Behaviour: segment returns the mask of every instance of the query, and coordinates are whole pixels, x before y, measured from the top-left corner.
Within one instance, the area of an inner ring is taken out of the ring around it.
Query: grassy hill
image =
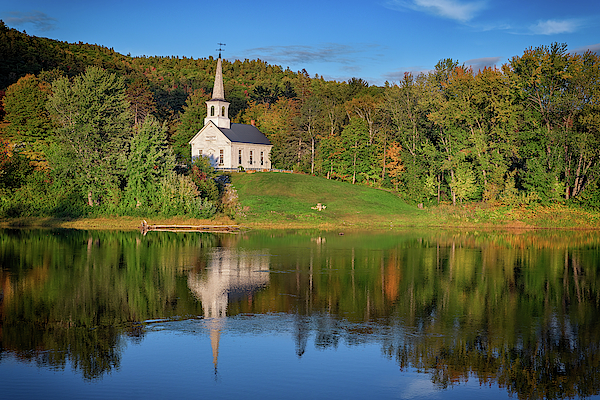
[[[426,225],[429,214],[400,200],[395,194],[369,187],[351,184],[308,175],[279,173],[232,174],[232,182],[238,193],[244,216],[239,218],[241,223],[265,227],[273,226],[284,227],[317,227],[326,228],[349,227],[382,227],[416,225]],[[321,211],[313,209],[319,202],[327,207]]]
[[[325,229],[364,228],[437,227],[510,229],[600,229],[600,213],[583,210],[558,204],[548,205],[515,206],[478,204],[469,203],[455,206],[441,205],[422,210],[405,203],[395,194],[381,190],[308,175],[277,173],[232,174],[232,182],[238,193],[243,212],[235,221],[244,225],[262,228],[321,228]],[[322,212],[312,209],[318,202],[327,206]]]

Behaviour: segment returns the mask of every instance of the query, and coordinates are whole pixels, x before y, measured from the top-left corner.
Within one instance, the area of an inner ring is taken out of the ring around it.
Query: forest
[[[330,81],[304,70],[295,72],[260,60],[223,61],[224,85],[232,122],[249,123],[252,119],[273,144],[271,156],[273,167],[393,191],[408,203],[426,205],[475,203],[512,206],[559,203],[596,210],[600,208],[600,58],[595,52],[571,53],[564,42],[529,48],[500,67],[474,70],[454,59],[441,59],[432,71],[415,75],[407,72],[401,81],[375,87],[359,77],[344,82]],[[179,57],[131,57],[100,45],[69,43],[31,36],[0,23],[0,217],[36,216],[75,217],[94,215],[183,215],[204,219],[219,213],[232,214],[236,208],[223,202],[227,189],[205,159],[190,160],[188,141],[202,126],[213,85],[216,60]]]

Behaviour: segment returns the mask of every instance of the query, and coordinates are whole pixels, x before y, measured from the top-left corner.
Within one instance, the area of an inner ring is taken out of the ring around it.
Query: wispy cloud
[[[469,66],[476,72],[482,70],[487,67],[488,68],[492,68],[496,66],[500,61],[502,57],[484,57],[482,58],[472,59],[464,62],[465,66]]]
[[[487,1],[482,1],[466,2],[455,0],[390,0],[384,5],[388,8],[398,10],[408,9],[427,13],[461,22],[466,22],[471,20],[481,11],[487,7]]]
[[[35,10],[30,12],[24,13],[15,11],[7,13],[7,15],[2,18],[6,24],[10,26],[14,26],[33,25],[37,29],[41,31],[47,31],[51,30],[55,28],[56,19],[55,19],[40,11]]]
[[[428,69],[421,66],[416,66],[389,72],[383,74],[382,77],[389,82],[396,83],[401,81],[407,73],[411,74],[415,77],[421,74],[426,74],[433,71],[432,69]]]
[[[549,35],[567,33],[572,33],[576,31],[584,25],[583,21],[578,19],[570,19],[560,20],[554,19],[552,20],[540,21],[533,25],[529,27],[531,33],[535,34],[544,35]]]
[[[249,58],[259,58],[274,64],[285,65],[304,65],[314,63],[336,63],[351,66],[355,64],[355,54],[371,50],[378,45],[349,45],[333,43],[318,46],[300,45],[259,47],[246,50],[245,55]]]
[[[593,44],[579,47],[572,50],[571,49],[571,53],[580,54],[582,54],[588,51],[594,52],[596,53],[600,53],[600,43],[596,43],[598,44]]]

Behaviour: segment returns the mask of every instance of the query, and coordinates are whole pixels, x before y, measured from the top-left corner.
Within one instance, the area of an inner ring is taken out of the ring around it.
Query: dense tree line
[[[295,72],[257,60],[223,62],[224,83],[232,121],[248,123],[253,119],[274,145],[271,156],[274,167],[395,190],[409,202],[431,204],[477,201],[510,205],[534,203],[567,202],[600,208],[599,168],[600,144],[600,61],[597,53],[571,54],[564,43],[527,49],[500,68],[475,71],[451,59],[440,60],[433,71],[416,75],[407,73],[401,81],[377,87],[355,77],[346,82],[327,81],[304,71]],[[4,61],[0,70],[4,145],[2,165],[3,198],[23,196],[13,214],[32,212],[23,209],[24,200],[58,185],[60,194],[81,192],[80,214],[88,206],[124,213],[166,209],[157,196],[164,180],[184,191],[178,179],[190,179],[204,188],[196,198],[219,200],[206,164],[200,173],[192,173],[188,142],[202,126],[214,78],[216,60],[173,57],[129,57],[97,45],[69,44],[26,35],[0,23],[0,56]],[[16,173],[14,164],[34,170]],[[153,148],[152,161],[140,159]],[[77,120],[64,118],[79,109]],[[143,197],[142,192],[153,193],[153,199]],[[35,187],[45,181],[45,188]]]

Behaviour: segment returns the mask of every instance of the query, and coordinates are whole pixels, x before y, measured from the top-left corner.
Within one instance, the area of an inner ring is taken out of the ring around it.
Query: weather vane
[[[216,50],[219,51],[219,58],[221,58],[221,52],[225,50],[221,47],[227,45],[224,43],[216,43],[219,45],[219,49]]]

